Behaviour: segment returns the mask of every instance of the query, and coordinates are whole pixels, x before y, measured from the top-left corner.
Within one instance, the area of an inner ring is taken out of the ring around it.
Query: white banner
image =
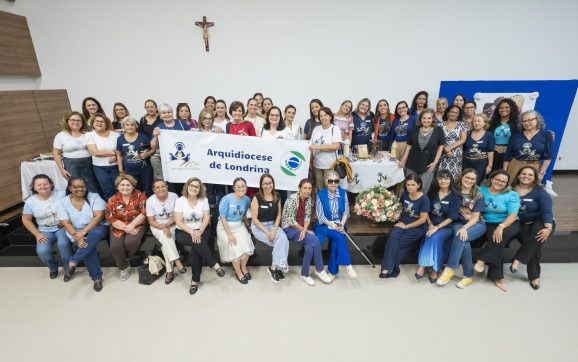
[[[242,176],[250,187],[258,187],[260,176],[264,173],[269,173],[274,177],[277,189],[296,191],[300,180],[308,176],[310,152],[307,141],[303,141],[276,139],[265,139],[224,134],[205,133],[185,131],[162,130],[159,137],[161,157],[164,177],[167,181],[177,183],[184,183],[191,177],[197,177],[204,182],[218,184],[231,185],[234,179]]]

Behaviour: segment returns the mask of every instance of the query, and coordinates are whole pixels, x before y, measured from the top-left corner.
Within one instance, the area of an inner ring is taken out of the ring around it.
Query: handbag
[[[333,168],[334,171],[338,174],[340,179],[344,179],[347,175],[347,173],[346,168],[344,164],[340,162],[336,162]]]
[[[164,273],[165,269],[164,262],[161,269],[155,274],[152,273],[149,268],[149,259],[151,256],[147,257],[142,265],[138,267],[138,272],[139,278],[138,283],[145,285],[150,285],[156,280]]]

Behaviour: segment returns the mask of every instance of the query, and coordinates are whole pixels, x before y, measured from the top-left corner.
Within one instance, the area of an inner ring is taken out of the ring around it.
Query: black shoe
[[[50,279],[55,279],[57,278],[59,273],[57,272],[59,271],[54,271],[53,273],[52,270],[49,274]]]
[[[519,271],[512,266],[514,265],[510,265],[509,268],[509,269],[512,274],[515,274]]]
[[[198,290],[198,284],[192,285],[191,283],[190,287],[189,292],[190,295],[194,295]]]
[[[540,284],[535,284],[531,282],[529,283],[532,289],[537,291],[538,290],[540,289]]]
[[[179,274],[185,274],[187,272],[187,268],[183,266],[182,268],[178,270]]]
[[[248,273],[244,274],[244,278],[248,279],[246,280],[251,280],[252,278],[251,274],[249,273],[251,272],[246,272]]]
[[[380,278],[390,278],[391,276],[391,274],[390,273],[386,273],[380,272],[379,277]]]
[[[269,273],[272,281],[275,283],[277,283],[279,282],[279,278],[277,272],[277,270],[272,270],[269,266],[268,271]]]
[[[171,283],[174,279],[174,274],[171,276],[170,277],[168,273],[167,273],[165,277],[165,284],[167,285]]]
[[[281,270],[277,270],[277,275],[279,280],[285,279],[285,277],[282,271]]]
[[[221,267],[219,267],[216,271],[215,269],[216,274],[220,277],[224,277],[226,273],[225,274],[225,270]]]
[[[93,289],[97,292],[99,292],[103,289],[103,285],[101,280],[97,281],[95,281],[93,285]]]
[[[64,278],[63,277],[64,282],[68,282],[73,279],[76,269],[76,267],[74,266],[70,267],[69,268],[65,273]]]
[[[248,284],[248,279],[244,276],[240,278],[235,274],[238,281],[242,284]]]

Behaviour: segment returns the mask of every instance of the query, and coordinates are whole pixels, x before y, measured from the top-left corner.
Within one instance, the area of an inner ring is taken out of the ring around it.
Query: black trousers
[[[208,246],[208,241],[210,233],[210,229],[206,228],[201,237],[201,243],[193,243],[191,235],[186,232],[176,228],[175,240],[181,245],[186,246],[191,246],[191,250],[189,254],[189,261],[192,272],[192,281],[199,283],[203,264],[203,260],[209,267],[214,267],[217,263],[217,262]]]
[[[501,243],[497,243],[492,240],[492,236],[495,230],[500,225],[498,224],[486,223],[486,243],[477,259],[484,261],[489,267],[487,275],[488,279],[495,280],[503,279],[503,256],[504,248],[509,244],[511,240],[517,236],[520,231],[520,223],[517,221],[503,230],[502,239]]]
[[[542,242],[537,240],[536,239],[537,233],[544,228],[544,224],[540,221],[536,221],[530,224],[522,224],[520,231],[517,236],[517,238],[520,242],[521,246],[516,253],[514,258],[522,263],[527,265],[527,271],[529,281],[539,278],[541,269],[540,263]]]

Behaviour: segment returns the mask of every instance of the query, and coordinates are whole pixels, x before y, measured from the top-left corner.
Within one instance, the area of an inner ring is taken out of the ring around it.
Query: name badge
[[[484,142],[483,140],[480,140],[475,143],[480,144]]]
[[[442,204],[449,204],[449,202],[447,201],[441,201]]]
[[[260,205],[260,208],[269,208],[269,206],[265,205]]]
[[[522,199],[523,201],[528,202],[532,202],[535,200],[531,199]]]

